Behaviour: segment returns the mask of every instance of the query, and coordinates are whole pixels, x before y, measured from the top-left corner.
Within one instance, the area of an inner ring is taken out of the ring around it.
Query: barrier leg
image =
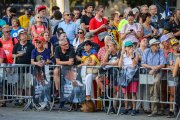
[[[176,120],[178,120],[178,119],[180,115],[180,109],[177,115]]]
[[[119,100],[119,105],[117,113],[117,115],[119,115],[121,107],[121,100]]]

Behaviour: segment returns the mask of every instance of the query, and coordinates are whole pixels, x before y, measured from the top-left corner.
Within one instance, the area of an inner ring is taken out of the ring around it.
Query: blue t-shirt
[[[10,35],[13,39],[14,38],[18,39],[18,31],[23,28],[20,27],[16,30],[12,29]]]
[[[34,59],[35,62],[37,62],[41,60],[48,61],[46,60],[50,60],[50,51],[47,49],[46,49],[42,52],[38,52],[37,49],[33,49],[31,55],[31,59]]]

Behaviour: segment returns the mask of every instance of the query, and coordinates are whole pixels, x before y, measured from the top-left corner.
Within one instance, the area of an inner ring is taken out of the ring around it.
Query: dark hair
[[[16,8],[11,7],[9,11],[12,13],[16,13],[17,12]]]
[[[57,6],[53,6],[51,10],[53,11],[51,12],[61,9]]]
[[[151,14],[149,13],[145,13],[141,15],[142,20],[143,24],[145,22],[147,17],[151,17]]]
[[[57,20],[61,20],[62,18],[62,13],[59,11],[55,11],[54,16],[55,19]]]
[[[132,11],[130,11],[127,17],[131,17],[129,16],[134,17],[135,17]]]
[[[92,6],[94,9],[94,6],[92,2],[89,2],[85,5],[84,9],[86,9],[90,6]]]
[[[84,42],[84,46],[87,45],[88,45],[92,46],[92,42],[88,40]]]
[[[58,35],[59,37],[60,35],[60,34],[64,32],[63,28],[59,27],[61,28],[58,28],[56,32]]]

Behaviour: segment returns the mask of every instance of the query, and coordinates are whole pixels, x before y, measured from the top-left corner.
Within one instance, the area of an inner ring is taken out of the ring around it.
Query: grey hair
[[[108,35],[106,37],[105,35],[104,42],[108,42],[107,41],[109,38],[111,42],[112,38],[112,37]]]
[[[154,6],[157,8],[157,6],[153,4],[153,5],[149,6],[149,10],[152,10],[150,9]]]
[[[130,7],[128,7],[124,9],[124,14],[129,14],[127,12],[131,11],[133,9]]]

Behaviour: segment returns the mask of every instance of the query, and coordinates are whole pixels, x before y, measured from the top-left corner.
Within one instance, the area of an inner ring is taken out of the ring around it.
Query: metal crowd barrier
[[[11,101],[15,102],[15,103],[20,101],[21,103],[23,102],[27,102],[27,104],[32,97],[31,94],[32,81],[32,79],[33,81],[31,72],[32,70],[32,66],[30,65],[9,65],[1,64],[0,69],[0,92],[1,90],[0,98],[0,102],[4,102]]]
[[[107,85],[106,83],[106,95],[109,100],[112,100],[119,101],[119,104],[120,102],[117,112],[117,116],[118,114],[119,116],[122,105],[121,103],[126,101],[131,102],[136,102],[136,109],[139,109],[141,104],[143,103],[148,105],[150,110],[150,104],[157,103],[161,104],[163,107],[163,104],[168,104],[173,105],[173,110],[175,110],[175,106],[176,104],[175,100],[176,92],[176,87],[178,83],[179,78],[173,78],[172,75],[172,70],[169,68],[162,68],[157,74],[153,75],[149,75],[149,70],[141,67],[141,68],[138,69],[138,75],[135,75],[135,79],[133,79],[131,83],[134,83],[134,85],[132,85],[131,92],[128,91],[130,83],[129,84],[127,80],[128,85],[125,84],[120,75],[121,74],[116,75],[117,79],[110,80],[111,83]],[[117,94],[118,97],[112,97],[111,93],[113,93],[114,92],[109,92],[108,88],[114,83],[114,80],[118,80],[118,86],[119,90]],[[151,87],[155,85],[156,82],[158,87],[159,86],[156,90],[158,95],[156,97],[158,98],[154,99],[150,99],[153,97],[152,94],[150,94]],[[133,97],[134,93],[135,94],[137,98],[136,99],[132,98],[127,98],[123,97],[128,93]],[[107,113],[108,114],[109,114],[110,108],[109,106]],[[120,72],[123,70],[119,69],[118,73],[122,73]],[[180,114],[180,111],[177,115],[177,119]]]
[[[102,101],[101,105],[103,109],[106,109],[106,102],[108,102],[107,114],[109,114],[111,107],[115,106],[117,110],[117,115],[119,115],[123,102],[127,101],[132,102],[136,102],[136,109],[139,109],[140,105],[143,103],[147,105],[150,109],[150,104],[154,103],[167,104],[173,105],[173,109],[175,110],[175,100],[176,88],[179,78],[173,78],[172,76],[171,69],[167,68],[164,68],[160,70],[159,74],[155,74],[158,76],[149,75],[149,70],[144,68],[139,68],[135,75],[135,79],[133,79],[136,85],[133,85],[131,91],[136,91],[129,93],[135,98],[124,98],[128,92],[127,88],[130,83],[127,84],[126,81],[122,81],[122,69],[115,67],[108,66],[104,67],[94,66],[84,66],[82,67],[70,66],[48,65],[42,68],[38,68],[34,66],[30,65],[16,65],[6,66],[0,65],[0,102],[15,101],[22,101],[26,103],[26,104],[23,110],[27,110],[28,108],[33,107],[39,111],[45,107],[44,105],[46,105],[50,111],[54,108],[57,99],[60,106],[67,103],[69,104],[73,103],[74,104],[81,103],[85,100],[87,89],[90,89],[91,94],[97,94],[91,96],[94,101]],[[93,92],[94,88],[87,88],[87,79],[91,79],[91,84],[93,84],[93,80],[97,79],[97,77],[102,79],[104,86],[104,92],[103,94],[104,98],[98,98],[102,95],[97,85],[96,87],[96,91]],[[158,93],[157,99],[152,100],[150,93],[150,88],[157,82],[160,87],[156,89]],[[177,119],[180,113],[180,111],[177,115]],[[116,104],[119,102],[119,105]],[[171,97],[170,99],[169,94]]]

